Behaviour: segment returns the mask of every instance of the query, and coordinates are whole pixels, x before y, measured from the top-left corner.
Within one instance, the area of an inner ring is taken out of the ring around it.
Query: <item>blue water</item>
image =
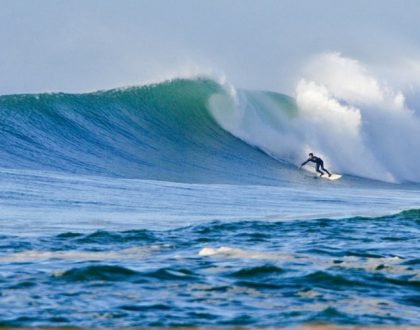
[[[209,111],[209,97],[225,92],[217,83],[207,80],[181,80],[156,85],[78,95],[59,94],[0,96],[0,224],[0,326],[45,327],[228,326],[260,327],[317,324],[396,326],[420,325],[420,255],[420,186],[416,183],[392,184],[344,174],[342,179],[334,182],[315,178],[278,156],[274,157],[232,135],[216,122]],[[297,110],[290,97],[267,92],[267,97],[292,118]]]

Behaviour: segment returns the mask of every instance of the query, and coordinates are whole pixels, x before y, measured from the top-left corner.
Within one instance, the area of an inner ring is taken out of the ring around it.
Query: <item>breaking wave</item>
[[[83,174],[187,182],[222,183],[252,183],[267,184],[299,181],[302,176],[295,168],[306,157],[307,151],[312,151],[325,159],[328,168],[335,172],[389,182],[420,182],[420,174],[416,164],[420,156],[416,152],[420,138],[420,122],[417,114],[406,105],[403,94],[379,82],[360,63],[337,54],[324,54],[315,60],[305,76],[298,83],[294,97],[272,92],[242,90],[210,79],[180,79],[151,85],[83,94],[63,94],[13,95],[0,97],[0,167],[61,171]]]

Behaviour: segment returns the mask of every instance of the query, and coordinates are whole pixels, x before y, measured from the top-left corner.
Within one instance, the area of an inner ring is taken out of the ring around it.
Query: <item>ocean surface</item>
[[[375,326],[420,326],[420,174],[411,155],[399,154],[399,145],[382,138],[372,118],[368,116],[359,130],[360,136],[346,136],[346,129],[336,131],[334,122],[327,142],[324,121],[319,137],[312,128],[316,124],[296,98],[271,92],[239,90],[210,79],[180,79],[157,84],[83,94],[64,93],[0,96],[0,327],[91,327],[199,326],[282,327],[317,324]],[[330,170],[345,175],[336,181],[323,180],[297,168],[309,149],[321,155]],[[378,166],[379,160],[386,160],[388,147],[395,159]],[[340,158],[347,151],[358,157]],[[399,130],[405,121],[393,121]],[[345,148],[337,149],[345,139]]]

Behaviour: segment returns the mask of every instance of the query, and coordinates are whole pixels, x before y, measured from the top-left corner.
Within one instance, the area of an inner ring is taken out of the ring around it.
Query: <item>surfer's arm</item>
[[[308,159],[309,160],[304,161],[301,165],[300,167],[302,167],[307,164],[310,160]]]

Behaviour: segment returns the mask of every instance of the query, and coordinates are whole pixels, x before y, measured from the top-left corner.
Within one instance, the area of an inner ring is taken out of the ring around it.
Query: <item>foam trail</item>
[[[0,256],[0,263],[11,263],[48,261],[55,260],[101,261],[106,260],[136,260],[140,258],[143,258],[153,252],[159,250],[159,246],[151,246],[147,247],[133,247],[124,249],[117,251],[43,251],[31,250],[9,254]]]

